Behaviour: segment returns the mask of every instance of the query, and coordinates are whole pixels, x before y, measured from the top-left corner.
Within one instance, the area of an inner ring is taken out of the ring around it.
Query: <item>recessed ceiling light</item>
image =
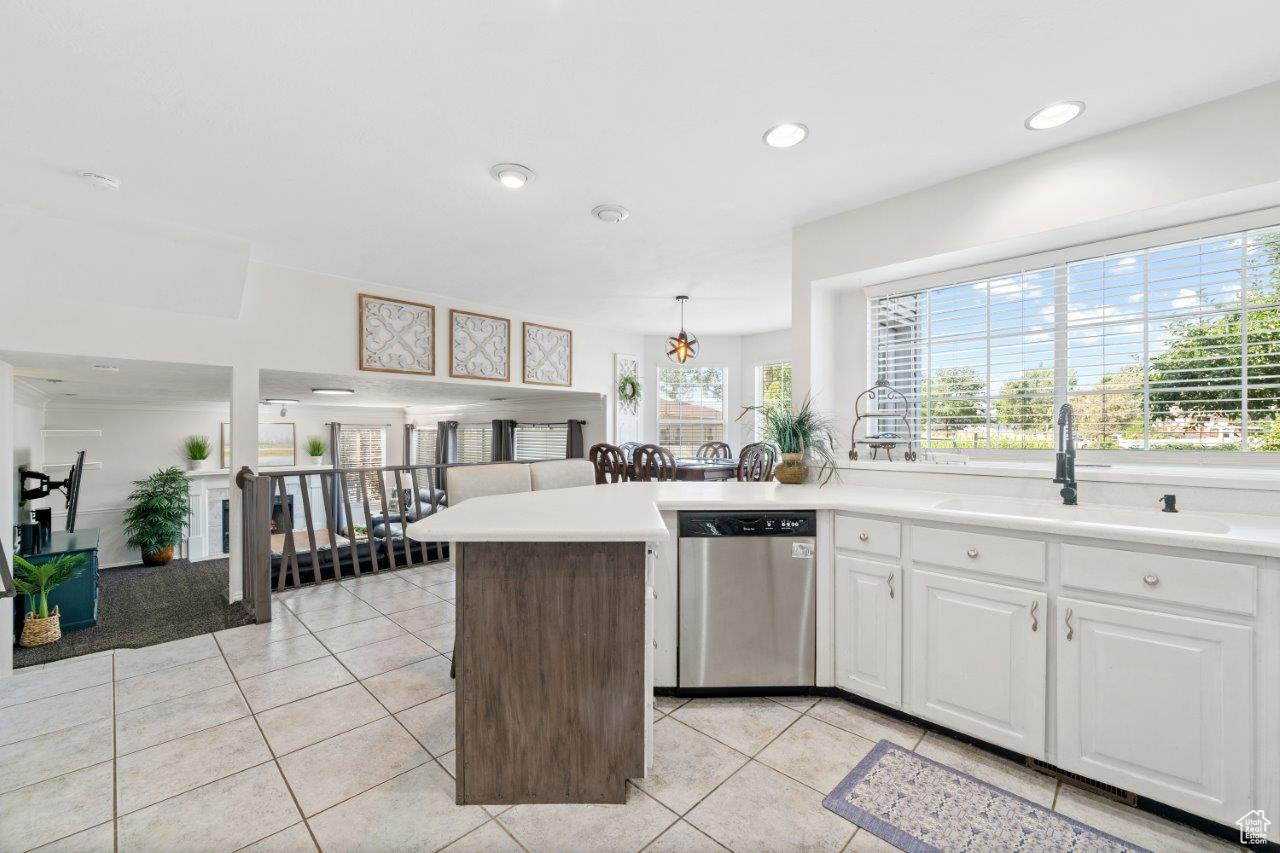
[[[354,389],[344,388],[313,388],[311,393],[321,395],[353,395],[356,393]]]
[[[276,405],[277,404],[283,405],[284,404],[295,404],[299,402],[297,399],[283,398],[264,398],[264,403]]]
[[[603,204],[597,206],[591,210],[591,215],[603,222],[613,224],[620,223],[629,217],[629,211],[624,206],[613,204]]]
[[[527,167],[519,164],[509,163],[501,163],[493,166],[490,171],[491,177],[507,189],[521,189],[528,183],[534,180],[535,174]]]
[[[787,148],[795,146],[805,140],[808,134],[808,129],[804,124],[789,122],[777,125],[766,131],[763,137],[765,144],[775,148]]]
[[[119,190],[120,186],[120,180],[114,177],[91,171],[84,171],[79,174],[92,185],[99,189],[113,191]]]
[[[91,365],[91,369],[98,372],[119,373],[120,369],[118,366],[106,363],[98,363]]]
[[[1085,110],[1085,103],[1078,101],[1066,101],[1046,106],[1033,114],[1025,121],[1025,127],[1030,130],[1046,130],[1060,126],[1078,117]]]

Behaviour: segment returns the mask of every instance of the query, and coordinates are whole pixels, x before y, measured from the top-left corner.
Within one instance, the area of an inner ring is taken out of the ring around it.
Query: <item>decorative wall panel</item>
[[[455,310],[450,310],[450,377],[506,381],[510,379],[510,321],[504,318]]]
[[[359,294],[359,366],[360,370],[427,375],[434,375],[434,306],[368,295]]]
[[[572,386],[572,334],[570,330],[524,322],[523,327],[523,382],[530,384]]]

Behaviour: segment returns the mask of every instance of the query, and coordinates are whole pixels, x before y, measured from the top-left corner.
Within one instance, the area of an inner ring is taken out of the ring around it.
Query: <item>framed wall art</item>
[[[296,424],[271,422],[271,423],[258,423],[258,442],[257,463],[258,467],[292,467],[296,465]],[[222,421],[220,433],[221,467],[225,469],[230,467],[231,444],[229,423]]]
[[[454,378],[465,378],[498,381],[510,381],[510,341],[511,321],[505,318],[450,309],[450,338],[449,375]]]
[[[429,376],[435,374],[434,352],[435,344],[435,311],[434,306],[366,294],[358,294],[358,332],[359,370],[412,374]]]
[[[572,386],[572,330],[523,322],[523,382],[529,384],[564,386]]]

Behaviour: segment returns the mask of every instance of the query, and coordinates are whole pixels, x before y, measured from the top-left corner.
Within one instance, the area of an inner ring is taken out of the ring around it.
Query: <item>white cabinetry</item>
[[[910,689],[909,712],[1023,754],[1043,758],[1045,753],[1047,666],[1046,621],[1047,597],[1045,593],[917,569],[908,578],[911,631]]]
[[[1056,607],[1057,765],[1228,824],[1250,808],[1254,761],[1252,695],[1253,629],[1248,626],[1060,597]]]
[[[894,707],[901,707],[902,681],[902,575],[900,565],[837,553],[835,560],[835,623],[834,627],[836,687]]]

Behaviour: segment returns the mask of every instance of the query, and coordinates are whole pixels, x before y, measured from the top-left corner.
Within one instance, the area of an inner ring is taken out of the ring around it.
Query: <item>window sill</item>
[[[1093,464],[1077,462],[1076,476],[1079,482],[1107,482],[1160,485],[1185,485],[1191,487],[1280,491],[1280,468],[1208,467],[1201,465],[1171,465]],[[1051,457],[1044,461],[999,461],[984,459],[970,459],[967,463],[903,462],[843,462],[840,468],[854,471],[889,471],[930,475],[953,475],[1051,479],[1053,462]]]

